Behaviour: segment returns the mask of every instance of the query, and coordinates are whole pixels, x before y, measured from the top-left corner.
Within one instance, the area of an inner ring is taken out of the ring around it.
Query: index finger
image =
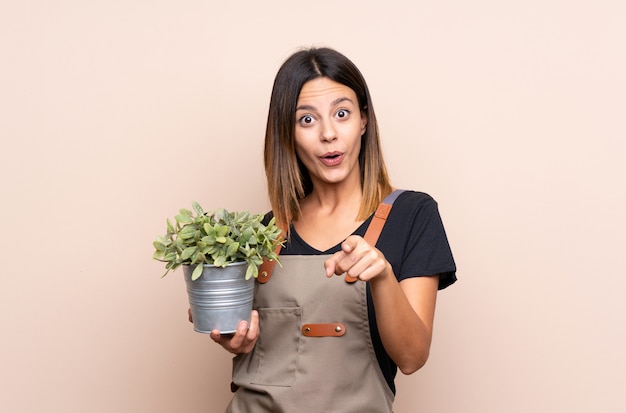
[[[346,255],[343,251],[338,251],[329,258],[324,262],[324,266],[326,271],[326,276],[329,278],[336,274],[339,275],[343,272],[337,273],[338,269],[337,266],[338,262]]]
[[[352,235],[347,238],[344,241],[341,246],[342,250],[343,251],[347,254],[353,251],[357,246],[361,238],[358,236]]]

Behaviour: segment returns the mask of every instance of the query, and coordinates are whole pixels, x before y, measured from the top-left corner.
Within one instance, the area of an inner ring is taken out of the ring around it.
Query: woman
[[[266,280],[259,279],[251,323],[241,322],[235,335],[221,336],[216,330],[211,333],[212,339],[234,354],[233,387],[236,391],[227,412],[390,412],[395,394],[394,379],[398,367],[404,374],[411,374],[423,366],[429,355],[437,291],[455,282],[455,265],[434,199],[423,193],[392,191],[382,156],[376,118],[367,86],[357,67],[342,54],[327,48],[314,48],[297,52],[287,59],[276,76],[271,98],[266,134],[264,159],[273,214],[282,226],[289,229],[286,243],[281,252],[282,267],[277,266]]]

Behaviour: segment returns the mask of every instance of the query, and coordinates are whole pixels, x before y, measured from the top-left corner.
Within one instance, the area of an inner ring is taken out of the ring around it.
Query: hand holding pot
[[[259,335],[259,313],[254,309],[251,313],[251,319],[249,327],[247,321],[242,320],[238,324],[236,332],[232,334],[220,334],[218,330],[211,331],[210,335],[213,340],[228,351],[234,354],[250,353],[255,345]]]

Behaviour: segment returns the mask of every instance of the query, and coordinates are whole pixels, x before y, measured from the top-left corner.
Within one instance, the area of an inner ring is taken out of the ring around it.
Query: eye
[[[348,110],[345,109],[341,109],[337,112],[336,116],[339,118],[346,118],[348,117],[350,113]]]
[[[310,115],[304,115],[299,119],[299,123],[306,125],[313,123],[314,120],[312,116]]]

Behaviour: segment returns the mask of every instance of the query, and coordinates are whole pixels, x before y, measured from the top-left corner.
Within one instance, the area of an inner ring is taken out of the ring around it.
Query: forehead
[[[298,99],[298,105],[315,102],[316,104],[331,103],[340,98],[347,98],[357,105],[358,103],[355,92],[349,87],[325,77],[321,77],[309,81],[304,84],[300,92]]]

